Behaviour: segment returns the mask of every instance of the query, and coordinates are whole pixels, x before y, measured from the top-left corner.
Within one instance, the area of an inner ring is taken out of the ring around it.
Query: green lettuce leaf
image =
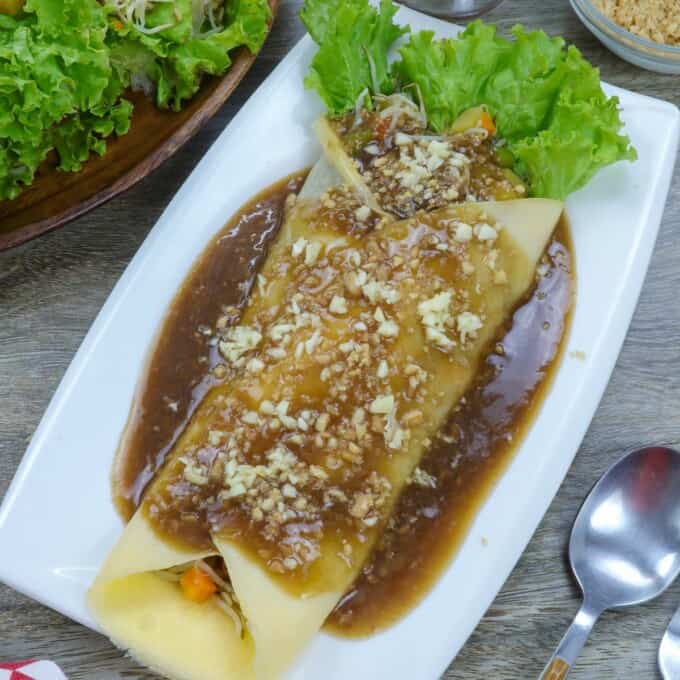
[[[595,70],[582,59],[576,48],[570,47],[565,68],[572,68],[572,76],[565,80],[549,115],[545,127],[532,136],[526,136],[510,143],[509,148],[516,160],[516,171],[528,180],[533,195],[563,198],[575,190],[585,185],[599,169],[619,160],[635,160],[637,156],[627,137],[620,133],[621,125],[617,97],[607,98],[602,91]]]
[[[455,39],[437,40],[431,31],[412,33],[407,43],[399,47],[399,59],[388,68],[387,59],[389,49],[404,30],[393,25],[394,7],[389,0],[382,0],[379,12],[365,0],[307,0],[300,14],[313,39],[320,45],[304,83],[317,91],[332,116],[352,109],[366,88],[370,94],[389,93],[396,86],[424,105],[431,131],[446,132],[461,113],[472,107],[484,105],[495,119],[498,137],[505,145],[504,151],[515,171],[527,181],[532,195],[561,198],[583,186],[601,168],[619,160],[635,160],[636,153],[622,130],[617,98],[604,95],[597,69],[588,63],[574,46],[566,48],[563,38],[547,36],[543,31],[525,31],[521,25],[512,28],[513,40],[497,36],[496,27],[476,20]]]
[[[62,169],[75,169],[94,151],[101,153],[105,148],[105,138],[114,132],[123,133],[129,123],[131,104],[119,102],[122,87],[112,70],[105,40],[108,28],[107,12],[93,0],[28,0],[23,11],[15,17],[0,16],[0,199],[13,198],[33,179],[36,170],[51,149],[56,148]]]
[[[254,52],[260,47],[266,35],[270,12],[267,0],[226,0],[223,29],[207,32],[208,26],[195,26],[191,0],[153,3],[146,14],[145,25],[149,28],[168,26],[164,30],[148,35],[122,22],[113,9],[95,0],[27,0],[24,9],[15,17],[0,15],[0,199],[14,198],[32,181],[37,168],[51,150],[56,150],[59,170],[76,171],[92,153],[104,154],[108,135],[128,132],[133,105],[122,97],[125,88],[132,86],[153,93],[159,106],[177,109],[198,90],[203,74],[222,75],[231,64],[229,51],[242,45]]]
[[[130,122],[133,106],[128,100],[122,99],[109,108],[106,116],[99,116],[91,112],[84,112],[68,117],[52,130],[49,137],[51,146],[57,151],[59,158],[58,169],[64,171],[79,171],[92,152],[102,156],[106,151],[106,145],[105,138],[112,134],[123,135],[129,130]]]
[[[162,26],[169,26],[168,28],[153,35],[158,42],[183,43],[192,37],[193,28],[192,11],[192,0],[174,0],[170,2],[159,2],[152,5],[150,11],[146,11],[145,22],[149,28],[156,28]],[[138,32],[133,29],[133,34]]]
[[[622,130],[617,98],[606,96],[601,87],[598,70],[588,63],[573,45],[566,50],[563,38],[549,38],[543,31],[526,32],[520,25],[512,29],[514,41],[498,37],[494,26],[473,22],[457,39],[437,40],[428,31],[412,35],[409,42],[400,49],[400,59],[392,66],[402,84],[415,84],[428,114],[428,124],[434,131],[445,131],[463,111],[473,106],[484,105],[495,118],[499,137],[506,140],[514,161],[514,170],[528,181],[532,195],[562,199],[585,184],[601,168],[619,160],[635,160],[636,154]]]
[[[486,80],[479,98],[494,115],[496,124],[502,137],[510,140],[535,134],[544,127],[560,87],[564,80],[564,41],[561,37],[551,38],[542,31],[525,32],[521,25],[511,29],[516,41],[503,41],[506,48],[495,69]],[[600,79],[596,76],[598,89]]]
[[[334,18],[341,7],[352,6],[360,11],[365,10],[368,5],[366,0],[307,0],[300,12],[300,17],[311,36],[317,44],[321,44],[325,38],[328,29],[334,25]]]
[[[194,36],[190,0],[177,0],[177,4],[171,3],[157,3],[147,15],[146,25],[152,27],[174,22],[173,27],[148,35],[127,24],[118,28],[109,39],[113,68],[126,86],[155,90],[155,100],[158,107],[179,110],[184,102],[198,90],[203,75],[222,75],[231,64],[230,51],[239,46],[245,46],[252,52],[258,51],[265,39],[271,13],[267,0],[227,0],[225,7],[224,29]],[[176,15],[173,7],[178,7]]]
[[[463,34],[461,39],[435,40],[433,32],[424,31],[411,35],[409,42],[399,49],[400,59],[392,67],[403,87],[415,84],[427,111],[429,125],[435,131],[445,130],[465,110],[481,102],[483,89],[490,76],[497,71],[501,60],[510,47],[508,43],[497,37],[495,27],[474,21]]]
[[[352,109],[363,91],[387,94],[393,91],[393,80],[387,61],[388,52],[393,43],[408,30],[394,24],[393,18],[398,8],[389,0],[382,0],[378,10],[368,4],[367,0],[354,0],[347,2],[336,0],[325,2],[318,0],[307,0],[300,16],[312,35],[319,43],[319,49],[312,61],[309,73],[305,80],[306,87],[316,90],[332,114],[338,114]]]

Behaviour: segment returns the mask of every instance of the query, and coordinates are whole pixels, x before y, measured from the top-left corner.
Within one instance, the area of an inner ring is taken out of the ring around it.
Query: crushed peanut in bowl
[[[654,42],[667,45],[680,46],[680,3],[676,0],[593,0],[593,5],[610,19],[631,33]]]

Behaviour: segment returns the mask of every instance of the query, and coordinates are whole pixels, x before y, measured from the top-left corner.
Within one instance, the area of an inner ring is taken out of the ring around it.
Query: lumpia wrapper
[[[256,646],[254,669],[257,679],[280,678],[284,671],[290,667],[300,652],[318,632],[343,593],[336,590],[305,597],[298,597],[285,590],[272,579],[270,574],[235,545],[215,535],[214,540],[225,561],[233,587],[238,596],[242,610],[248,622],[248,628]]]
[[[343,148],[341,139],[332,129],[326,117],[321,117],[314,124],[315,132],[324,152],[326,158],[331,162],[337,173],[344,183],[353,187],[366,205],[376,212],[386,214],[380,206],[379,201],[359,172],[351,158]]]
[[[425,442],[441,428],[450,412],[473,380],[486,348],[510,313],[529,289],[534,279],[536,264],[543,252],[562,211],[562,203],[540,199],[482,204],[478,207],[503,225],[498,247],[502,252],[513,252],[505,262],[509,285],[488,295],[485,328],[465,355],[465,361],[451,362],[440,352],[426,350],[419,334],[401,334],[392,351],[393,355],[409,355],[434,374],[441,392],[431,393],[422,407],[428,415],[426,424],[412,431],[408,450],[394,457],[381,471],[392,482],[393,492],[391,500],[392,506],[427,448]],[[323,625],[325,619],[352,583],[370,552],[374,541],[369,541],[359,551],[355,548],[353,568],[348,570],[336,555],[336,546],[330,545],[319,559],[318,569],[328,573],[332,588],[326,592],[292,593],[280,586],[270,572],[237,543],[214,535],[214,541],[225,561],[255,644],[255,668],[258,679],[269,680],[280,677]],[[299,389],[306,393],[321,388],[315,381],[312,359],[291,359],[266,376],[254,391],[263,399],[269,398],[269,385],[286,380],[286,366],[310,360],[309,381]],[[351,335],[350,324],[346,319],[331,329],[338,344]],[[292,219],[289,227],[294,234],[312,238],[314,234]],[[200,424],[200,418],[194,422],[196,430],[188,435],[195,441],[211,426]],[[419,326],[414,303],[409,320],[401,319],[401,325]],[[266,301],[280,303],[283,296],[280,290]],[[387,226],[381,234],[388,236],[391,230],[400,230],[400,225]],[[455,207],[442,212],[448,217],[457,212]],[[316,238],[327,240],[328,236],[316,233]],[[247,312],[242,322],[248,323]],[[252,385],[243,391],[254,390]],[[259,302],[254,300],[253,310]]]
[[[149,571],[183,563],[207,554],[187,555],[158,538],[145,516],[138,511],[98,577],[90,596],[91,607],[113,640],[143,662],[174,678],[209,679],[256,678],[260,680],[279,679],[322,626],[325,619],[355,578],[369,554],[378,532],[355,554],[352,569],[338,563],[334,545],[320,556],[318,569],[329,574],[327,589],[314,588],[298,594],[281,586],[279,581],[238,542],[215,534],[213,541],[226,563],[230,578],[248,625],[249,636],[238,640],[231,620],[216,607],[189,603],[175,584],[164,582]],[[502,224],[498,245],[509,280],[508,285],[488,295],[484,328],[464,353],[464,362],[450,361],[444,353],[427,351],[422,334],[401,334],[393,349],[393,355],[411,355],[436,377],[440,392],[430,394],[422,406],[428,417],[423,425],[412,430],[407,450],[394,458],[380,471],[393,483],[392,506],[426,449],[426,440],[437,432],[474,377],[488,343],[532,284],[536,265],[562,212],[562,203],[542,199],[477,204],[484,213]],[[263,296],[255,291],[242,323],[264,306],[280,305],[291,282],[276,275],[277,259],[299,237],[326,243],[339,240],[337,231],[323,232],[309,219],[304,200],[285,223],[261,272],[270,281]],[[211,403],[226,391],[244,388],[236,382],[213,389],[203,402],[175,448],[184,449],[187,442],[201,442],[210,428]],[[266,400],[270,385],[286,378],[286,366],[299,364],[312,359],[291,357],[263,377],[255,392]],[[325,329],[339,344],[351,336],[350,323],[345,319]],[[325,189],[338,179],[332,169],[321,167],[313,181]],[[381,235],[397,234],[408,227],[409,220],[387,226]],[[419,327],[415,302],[406,311],[408,324]],[[460,206],[441,210],[441,219],[455,217]],[[312,201],[323,189],[306,194]],[[362,242],[355,236],[356,248]]]
[[[125,528],[124,532],[103,566],[88,594],[89,608],[115,644],[126,650],[138,661],[163,674],[179,680],[249,680],[255,677],[252,670],[254,654],[252,639],[238,637],[233,621],[212,601],[201,604],[193,603],[183,595],[177,583],[166,581],[154,572],[217,554],[216,550],[188,552],[160,538],[151,526],[143,512],[139,509]]]
[[[219,554],[216,548],[203,551],[188,551],[160,537],[150,524],[144,511],[140,508],[127,525],[88,593],[88,605],[96,619],[117,646],[126,650],[138,661],[169,677],[181,680],[249,680],[253,677],[253,642],[248,634],[242,639],[237,633],[233,621],[216,605],[211,602],[196,604],[184,597],[178,585],[161,578],[154,572]],[[301,199],[314,200],[327,189],[340,183],[340,177],[331,163],[323,158],[312,168],[300,194]],[[271,640],[272,650],[277,640]],[[276,656],[286,656],[282,650]]]

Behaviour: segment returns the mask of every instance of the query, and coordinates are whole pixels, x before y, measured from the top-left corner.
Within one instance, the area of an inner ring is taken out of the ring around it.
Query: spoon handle
[[[563,680],[569,673],[601,612],[597,611],[584,602],[571,625],[560,642],[548,664],[541,675],[539,680]]]
[[[680,609],[678,609],[670,621],[661,641],[658,656],[659,667],[664,680],[671,680],[680,677]]]

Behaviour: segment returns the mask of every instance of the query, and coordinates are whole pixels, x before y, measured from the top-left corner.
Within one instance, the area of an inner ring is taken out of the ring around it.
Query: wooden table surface
[[[628,448],[658,441],[680,446],[680,237],[680,172],[676,170],[657,245],[632,325],[605,396],[566,479],[518,565],[444,678],[461,680],[535,678],[579,606],[579,592],[567,566],[566,549],[570,527],[581,500],[601,473]],[[296,16],[298,2],[284,1],[271,35],[256,64],[232,98],[198,136],[146,180],[128,192],[64,228],[0,257],[0,498],[4,495],[33,431],[88,328],[115,283],[174,193],[231,117],[304,32]],[[105,639],[0,584],[0,659],[51,658],[73,679],[156,678],[129,661]],[[679,582],[656,602],[622,612],[608,613],[600,620],[572,675],[574,679],[655,678],[657,645],[674,608],[680,604]],[[506,28],[517,22],[563,35],[576,44],[591,61],[601,65],[602,75],[608,82],[680,104],[680,78],[644,72],[614,57],[584,29],[565,0],[509,1],[487,16]],[[451,602],[451,616],[456,617],[456,602]]]

